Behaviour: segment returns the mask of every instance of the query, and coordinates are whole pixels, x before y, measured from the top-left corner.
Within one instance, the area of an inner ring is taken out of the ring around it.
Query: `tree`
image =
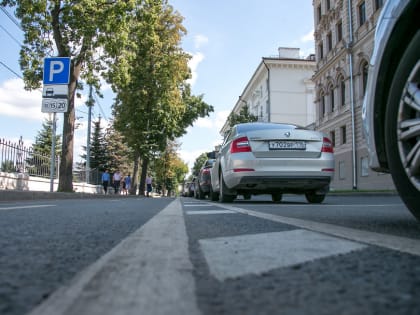
[[[177,152],[179,145],[175,142],[170,142],[164,152],[161,153],[159,157],[154,161],[153,166],[153,171],[156,176],[155,182],[158,186],[162,188],[162,192],[165,196],[166,192],[170,195],[173,190],[175,190],[179,183],[181,183],[188,172],[188,165],[182,161]]]
[[[90,166],[91,170],[96,169],[103,172],[106,169],[110,169],[108,164],[109,160],[107,149],[107,145],[105,141],[105,136],[101,126],[101,117],[99,117],[98,121],[93,122],[94,126],[93,125],[93,130],[92,137],[90,143]],[[85,152],[84,154],[80,155],[82,159],[86,160],[87,156]],[[86,146],[83,146],[83,149],[86,153]]]
[[[31,156],[27,160],[27,162],[30,166],[29,173],[33,175],[39,175],[46,176],[50,171],[50,163],[51,153],[53,138],[53,119],[49,118],[44,120],[42,124],[42,129],[38,133],[35,139],[35,143],[32,145],[32,149]],[[56,134],[55,136],[56,140],[55,147],[55,155],[61,155],[60,145],[61,143],[61,139],[60,135]]]
[[[198,175],[201,168],[207,159],[208,159],[207,154],[208,153],[203,153],[198,157],[197,157],[194,163],[192,170],[192,174],[195,176],[197,176]]]
[[[39,154],[43,154],[51,157],[52,140],[53,132],[53,120],[50,118],[43,121],[42,125],[42,129],[38,133],[35,139],[35,143],[32,146],[34,152]],[[56,134],[56,155],[60,155],[61,151],[61,136],[58,134]]]
[[[239,114],[232,112],[231,113],[228,118],[229,126],[232,127],[237,124],[241,123],[254,122],[258,120],[258,116],[256,116],[250,113],[247,105],[244,105],[240,110]]]
[[[25,88],[31,90],[41,87],[43,68],[43,59],[50,56],[71,57],[68,112],[64,113],[63,130],[62,156],[60,164],[59,183],[58,191],[73,191],[72,180],[73,150],[74,141],[75,111],[74,103],[77,88],[81,88],[80,79],[84,80],[89,84],[93,84],[98,92],[100,85],[99,77],[105,71],[104,62],[108,57],[108,51],[123,47],[122,42],[126,41],[127,18],[135,7],[143,1],[94,1],[90,0],[70,1],[1,0],[0,5],[16,6],[16,17],[20,19],[24,35],[24,43],[20,52],[20,65],[23,71]]]
[[[129,39],[126,46],[116,52],[115,57],[109,65],[111,70],[109,74],[112,78],[113,89],[117,96],[113,106],[115,118],[115,128],[123,134],[128,144],[142,161],[142,171],[140,185],[140,192],[144,191],[144,182],[149,162],[157,154],[164,151],[168,143],[186,132],[186,128],[190,125],[199,117],[203,117],[213,111],[213,107],[205,103],[202,96],[192,96],[190,89],[186,81],[190,76],[188,65],[189,55],[182,51],[180,46],[181,38],[185,33],[185,29],[182,24],[183,18],[165,1],[145,0],[142,6],[138,8],[133,16],[135,21],[130,26]]]
[[[122,134],[115,129],[113,123],[111,122],[110,126],[106,129],[104,137],[106,148],[106,159],[107,157],[106,168],[113,172],[117,170],[122,171],[122,174],[128,174],[132,170],[133,164],[133,155],[132,151],[128,146]]]

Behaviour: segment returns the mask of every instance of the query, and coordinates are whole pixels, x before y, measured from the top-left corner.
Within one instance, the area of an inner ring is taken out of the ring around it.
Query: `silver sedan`
[[[386,1],[376,27],[374,51],[371,59],[367,85],[363,108],[363,117],[370,158],[370,167],[376,171],[391,173],[393,180],[400,195],[412,213],[420,220],[420,26],[418,16],[420,5],[420,0]]]
[[[236,124],[225,138],[212,169],[210,198],[214,201],[218,199],[222,202],[232,202],[239,194],[250,200],[252,194],[271,194],[273,202],[281,201],[283,193],[305,194],[307,201],[313,203],[321,203],[329,190],[329,185],[334,173],[334,159],[332,142],[321,132],[313,131],[291,124],[261,123]]]

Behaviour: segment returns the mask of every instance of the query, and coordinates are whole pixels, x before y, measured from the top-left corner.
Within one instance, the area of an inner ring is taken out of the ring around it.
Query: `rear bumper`
[[[331,180],[331,176],[320,176],[300,177],[292,176],[294,177],[286,176],[244,176],[238,179],[237,183],[232,186],[228,185],[231,190],[238,192],[263,193],[271,193],[275,192],[288,193],[303,193],[309,191],[323,191],[328,192]]]
[[[317,190],[322,189],[329,185],[332,179],[328,176],[310,177],[311,178],[305,177],[300,178],[298,177],[281,177],[277,176],[267,177],[263,177],[245,176],[240,180],[238,184],[235,188],[238,190],[244,190],[265,191],[272,190],[288,192],[292,192],[313,190]]]

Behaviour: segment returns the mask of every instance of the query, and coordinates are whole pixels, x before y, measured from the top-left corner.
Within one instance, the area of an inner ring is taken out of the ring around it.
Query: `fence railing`
[[[50,166],[51,156],[37,152],[34,151],[32,147],[26,147],[21,139],[16,143],[11,142],[4,139],[0,139],[0,168],[2,172],[14,173],[15,172],[28,174],[32,176],[43,177],[49,178],[51,165]],[[57,178],[58,162],[58,155],[55,159],[55,178]]]

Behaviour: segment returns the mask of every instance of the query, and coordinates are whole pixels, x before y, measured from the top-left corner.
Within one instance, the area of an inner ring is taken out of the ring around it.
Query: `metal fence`
[[[17,144],[4,139],[0,139],[0,167],[2,172],[17,173],[25,173],[31,176],[43,177],[50,178],[50,172],[51,164],[50,166],[51,157],[47,155],[35,152],[32,147],[25,147],[21,138]],[[55,178],[57,178],[58,170],[58,163],[59,159],[57,155],[55,159]]]

